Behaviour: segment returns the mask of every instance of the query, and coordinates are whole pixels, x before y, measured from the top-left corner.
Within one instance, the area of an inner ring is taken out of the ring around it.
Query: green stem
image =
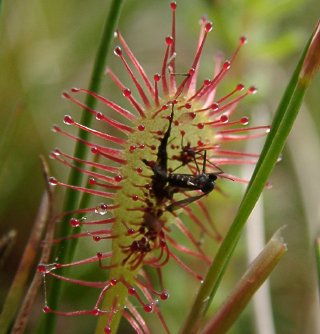
[[[303,80],[299,80],[299,75],[308,49],[310,45],[311,38],[308,42],[276,113],[271,129],[256,167],[235,219],[228,232],[214,260],[206,278],[199,291],[195,301],[188,316],[181,332],[184,334],[194,334],[198,332],[200,328],[202,320],[218,288],[221,280],[235,248],[240,237],[245,224],[259,197],[264,188],[270,174],[284,146],[285,142],[300,108],[307,85]]]
[[[104,71],[106,66],[106,59],[110,49],[114,34],[120,14],[123,0],[113,0],[111,4],[109,12],[106,18],[104,29],[96,56],[93,70],[89,86],[89,90],[98,93],[100,89]],[[57,251],[59,254],[64,253],[63,258],[64,262],[71,262],[76,250],[78,240],[74,239],[67,242],[62,242]],[[64,211],[70,211],[75,210],[78,206],[80,197],[80,193],[72,190],[67,190],[64,202]],[[55,280],[54,284],[51,286],[49,298],[50,308],[57,309],[59,299],[61,294],[62,282],[59,280]],[[40,331],[47,334],[54,333],[56,320],[56,316],[53,314],[46,315],[44,325]],[[84,176],[76,169],[72,169],[70,173],[68,183],[74,185],[80,185]],[[85,145],[78,141],[75,147],[74,156],[80,159],[85,159],[88,149]],[[80,123],[85,126],[90,126],[93,116],[84,110],[81,119]],[[68,223],[61,223],[60,235],[70,235],[72,227]],[[87,94],[85,104],[93,110],[98,102],[91,96]],[[87,140],[89,135],[87,131],[79,130],[79,137],[83,140]],[[84,196],[82,202],[84,204],[89,201],[89,196]],[[61,276],[66,274],[61,272]]]

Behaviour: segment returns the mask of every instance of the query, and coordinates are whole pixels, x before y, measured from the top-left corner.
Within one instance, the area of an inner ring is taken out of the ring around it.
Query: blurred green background
[[[44,185],[39,155],[47,156],[53,148],[60,147],[71,154],[74,144],[51,131],[52,124],[62,124],[63,114],[72,113],[78,120],[79,110],[61,98],[61,92],[72,87],[87,87],[103,23],[108,12],[110,1],[64,1],[14,0],[3,1],[0,16],[0,216],[0,236],[15,228],[18,237],[9,256],[1,270],[0,298],[2,303],[16,270],[35,217]],[[193,58],[199,27],[199,18],[205,14],[214,24],[214,31],[210,34],[205,48],[200,75],[204,78],[212,73],[213,55],[222,50],[227,58],[236,47],[240,36],[245,35],[249,40],[223,86],[227,89],[239,81],[257,86],[260,93],[242,103],[241,110],[247,115],[252,115],[254,124],[269,123],[301,52],[317,21],[320,11],[320,2],[316,0],[196,1],[177,1],[177,70],[183,72],[188,69]],[[268,239],[280,226],[287,225],[284,234],[289,251],[271,277],[273,314],[277,333],[286,334],[315,333],[318,309],[314,304],[317,298],[313,244],[319,225],[320,180],[319,176],[320,156],[320,98],[319,93],[320,79],[318,75],[307,93],[305,103],[282,157],[271,178],[273,188],[265,192],[264,202],[266,233]],[[126,0],[119,24],[122,33],[150,76],[159,71],[163,55],[164,37],[170,33],[171,16],[168,1],[150,0]],[[165,269],[165,282],[171,295],[164,313],[172,333],[176,333],[192,300],[191,291],[196,291],[198,283],[173,265]],[[214,208],[213,216],[221,231],[225,232],[234,215],[243,190],[242,186],[224,182],[222,188],[229,196],[213,195],[208,200]],[[224,281],[216,302],[220,303],[246,268],[246,247],[243,239]],[[90,333],[95,323],[95,317],[59,319],[59,326],[68,326],[70,333]],[[231,333],[256,333],[250,306]],[[69,291],[64,307],[84,304],[88,308],[94,300],[89,293],[80,301],[75,293]],[[118,103],[123,103],[122,96],[106,76],[102,93]],[[28,332],[32,334],[40,315],[44,296],[39,296]],[[111,51],[107,62],[123,79],[124,70]],[[66,181],[68,170],[50,162],[51,173]],[[63,191],[57,190],[55,206],[59,209]],[[207,248],[212,252],[216,245]],[[126,328],[122,333],[130,333]]]

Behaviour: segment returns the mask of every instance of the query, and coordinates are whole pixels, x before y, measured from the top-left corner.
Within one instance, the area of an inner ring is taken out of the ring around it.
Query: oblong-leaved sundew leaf
[[[75,231],[73,235],[59,236],[53,243],[76,238],[93,240],[98,251],[68,264],[58,260],[50,264],[39,264],[38,269],[46,281],[49,277],[97,291],[96,303],[83,310],[54,310],[50,308],[50,300],[45,300],[44,311],[67,316],[86,315],[100,316],[97,333],[111,333],[117,329],[121,316],[125,317],[137,333],[150,333],[141,313],[154,311],[160,320],[164,332],[169,333],[169,329],[157,305],[158,299],[165,300],[170,296],[162,285],[160,270],[171,260],[201,282],[202,276],[180,258],[180,254],[187,254],[207,264],[212,262],[179,216],[184,211],[201,232],[217,240],[221,239],[210,214],[202,200],[216,188],[221,178],[242,182],[246,181],[225,172],[225,166],[238,164],[255,163],[259,155],[223,148],[224,142],[241,141],[266,135],[269,126],[250,127],[248,117],[237,118],[236,111],[238,105],[246,97],[257,92],[253,86],[245,89],[242,83],[222,96],[217,93],[217,88],[236,60],[238,52],[247,40],[241,37],[237,48],[229,60],[224,60],[218,55],[210,77],[200,81],[198,75],[201,57],[205,43],[212,28],[212,23],[202,18],[199,38],[191,65],[182,76],[176,73],[176,34],[175,21],[176,5],[173,1],[170,6],[172,13],[172,34],[166,37],[164,43],[164,55],[158,72],[150,78],[133,53],[121,33],[117,31],[116,35],[119,46],[115,46],[114,53],[127,71],[130,81],[125,85],[109,67],[107,73],[131,106],[128,110],[110,99],[85,89],[75,88],[63,93],[64,98],[95,116],[96,121],[108,127],[108,132],[85,126],[77,122],[77,116],[65,116],[64,125],[88,132],[91,138],[85,141],[64,127],[54,126],[54,131],[68,139],[81,143],[90,149],[91,155],[88,160],[80,159],[59,149],[53,150],[51,157],[65,166],[76,169],[88,178],[87,185],[76,186],[51,177],[49,182],[53,185],[89,194],[93,199],[99,198],[100,204],[60,214],[58,220],[63,221],[64,216],[72,216],[69,222]],[[104,280],[97,281],[58,274],[61,268],[87,266],[93,271],[103,271]],[[103,111],[90,108],[80,101],[83,94],[89,94],[108,110]],[[159,273],[161,290],[157,292],[144,267],[152,267]],[[189,242],[187,246],[178,242],[170,233],[170,224],[174,224],[178,230]],[[201,219],[193,212],[195,207],[205,219]]]

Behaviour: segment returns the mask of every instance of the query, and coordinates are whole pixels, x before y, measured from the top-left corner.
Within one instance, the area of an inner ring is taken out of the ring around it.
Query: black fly
[[[196,165],[199,172],[195,175],[189,174],[169,173],[167,177],[168,179],[169,186],[175,188],[174,192],[178,192],[179,190],[184,191],[201,190],[202,194],[195,196],[189,197],[185,199],[174,202],[166,208],[169,212],[189,204],[197,200],[210,193],[215,187],[215,182],[219,174],[224,173],[220,170],[217,172],[210,173],[206,173],[206,151],[204,151],[203,162],[203,168],[201,172],[200,171],[197,164]]]
[[[154,174],[152,177],[152,190],[157,200],[161,201],[165,198],[172,199],[174,194],[183,191],[189,191],[198,190],[202,191],[202,194],[174,202],[165,208],[169,211],[172,211],[189,204],[201,198],[211,192],[215,187],[215,182],[217,178],[217,175],[222,173],[222,171],[211,173],[206,173],[206,161],[207,163],[206,151],[204,151],[203,158],[203,167],[201,172],[196,161],[196,154],[202,154],[194,151],[189,144],[183,153],[185,158],[182,163],[178,168],[189,163],[189,162],[194,161],[197,168],[197,175],[168,172],[167,164],[168,160],[167,147],[170,136],[174,114],[174,106],[172,103],[172,110],[169,121],[169,126],[160,143],[157,155],[157,160],[155,163],[149,162],[145,159],[141,160],[148,166],[152,168]]]
[[[169,184],[174,187],[180,188],[186,190],[201,190],[205,194],[211,192],[214,188],[214,182],[217,178],[217,175],[221,173],[221,171],[214,173],[206,173],[206,151],[204,151],[204,155],[203,168],[201,173],[197,164],[198,174],[194,175],[190,174],[169,173],[167,177]]]

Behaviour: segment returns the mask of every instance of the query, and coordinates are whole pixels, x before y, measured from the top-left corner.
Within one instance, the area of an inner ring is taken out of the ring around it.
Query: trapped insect
[[[167,167],[168,163],[167,145],[171,134],[172,125],[174,117],[174,103],[172,103],[172,110],[169,119],[169,125],[160,143],[157,155],[157,161],[154,163],[149,162],[143,158],[143,162],[148,166],[152,168],[154,174],[152,178],[152,189],[156,198],[164,198],[173,199],[173,195],[178,192],[200,190],[202,194],[186,198],[186,199],[175,201],[165,208],[166,210],[171,211],[178,209],[179,207],[187,205],[197,200],[210,193],[215,187],[215,182],[219,174],[224,173],[219,168],[219,172],[207,173],[206,170],[207,154],[205,149],[203,156],[203,167],[201,172],[196,161],[196,152],[191,149],[190,145],[181,148],[183,149],[182,153],[185,158],[182,163],[183,164],[175,169],[176,170],[194,160],[197,168],[197,175],[169,172]]]

